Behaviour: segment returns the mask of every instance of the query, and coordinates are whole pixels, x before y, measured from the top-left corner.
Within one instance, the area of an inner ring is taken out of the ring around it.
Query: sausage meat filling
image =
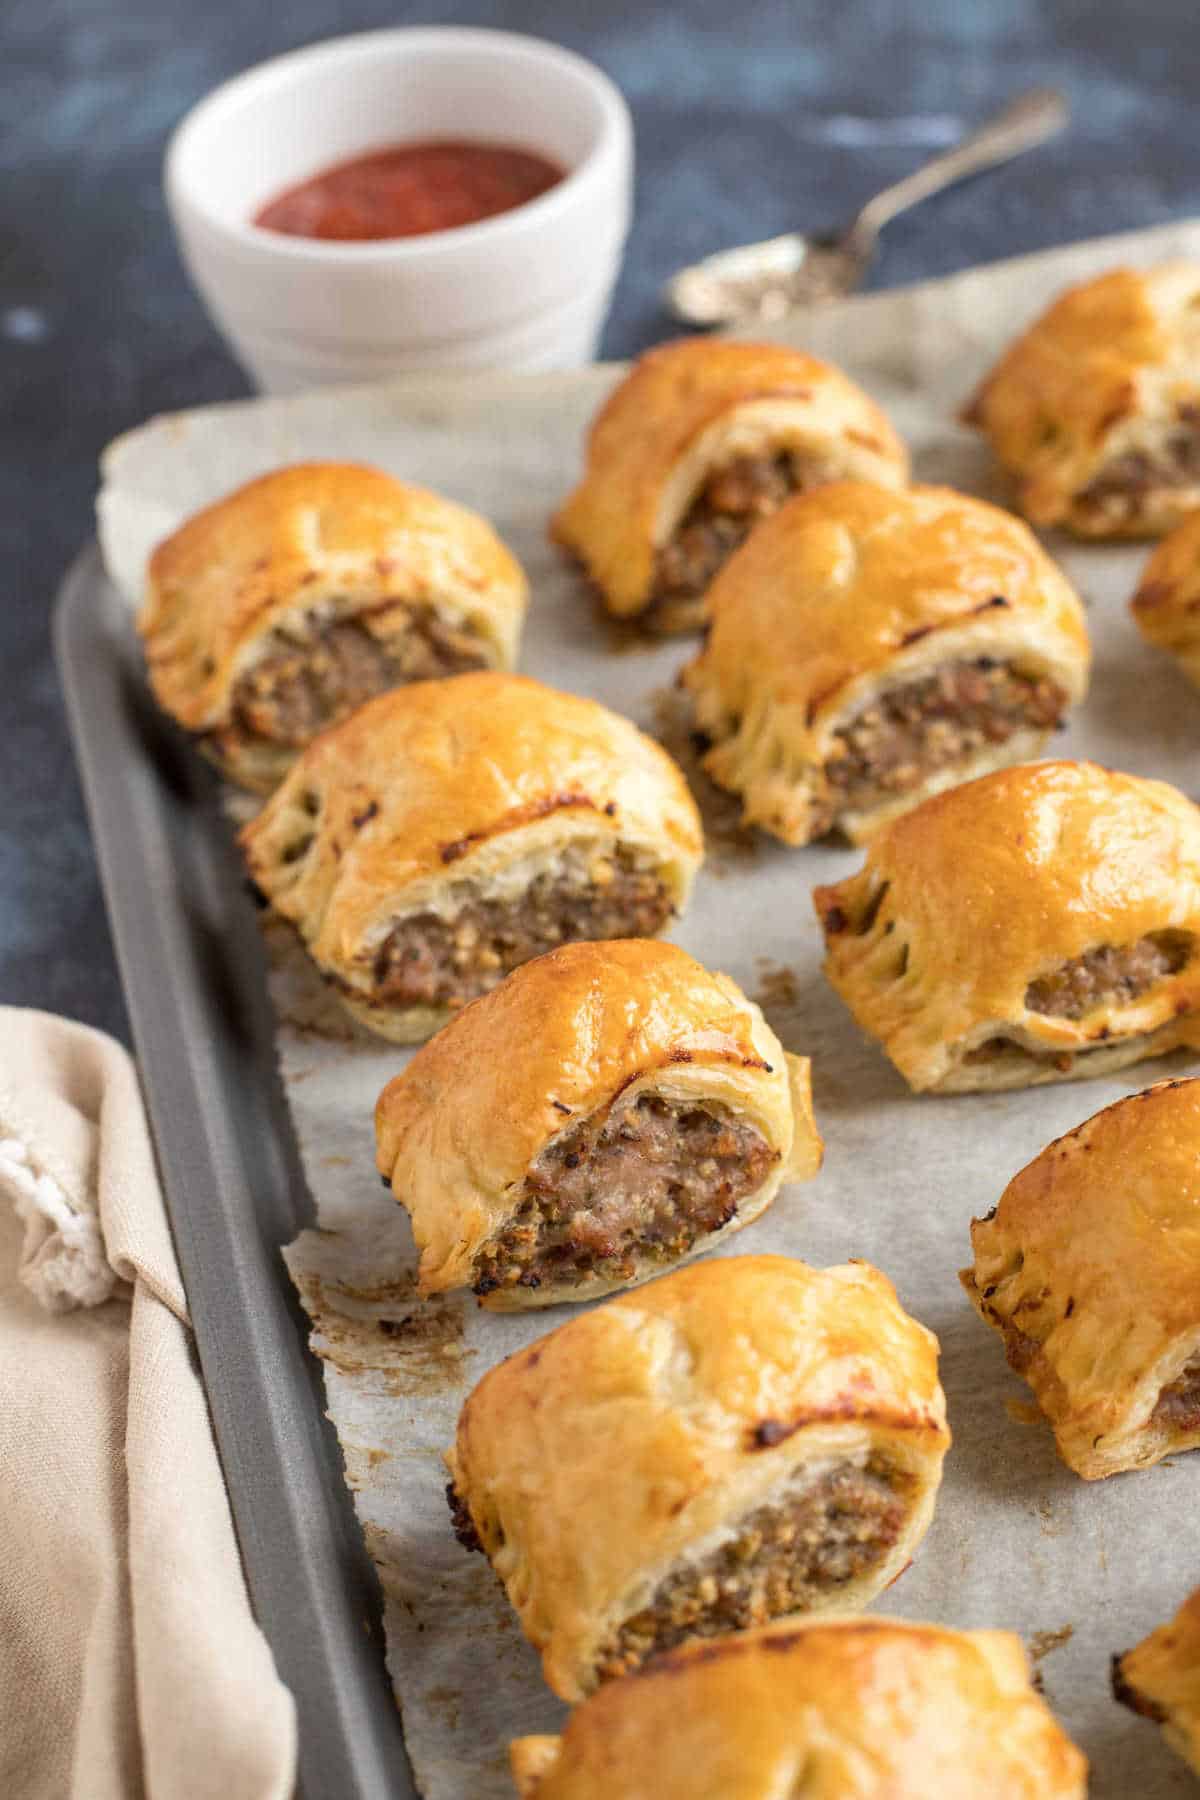
[[[358,619],[330,620],[311,635],[296,638],[276,629],[267,652],[240,678],[233,695],[234,727],[242,736],[296,749],[308,743],[319,731],[344,718],[379,692],[413,681],[438,678],[488,666],[489,659],[478,635],[450,625],[428,605],[403,608],[404,627],[378,638]]]
[[[675,1262],[699,1240],[733,1220],[741,1200],[761,1187],[778,1157],[758,1131],[717,1104],[672,1101],[646,1094],[581,1121],[556,1137],[531,1165],[518,1213],[483,1250],[476,1266],[475,1292],[481,1294],[516,1285],[536,1288],[544,1281],[581,1281],[594,1274],[613,1280],[628,1280],[651,1265]]]
[[[757,523],[779,509],[793,494],[821,485],[830,478],[829,471],[815,463],[800,470],[789,454],[742,457],[714,471],[688,510],[672,539],[658,552],[651,608],[700,598],[732,552],[739,547]]]
[[[1075,508],[1111,524],[1135,522],[1144,511],[1147,499],[1161,489],[1176,489],[1200,485],[1200,415],[1193,404],[1184,404],[1179,410],[1177,427],[1170,432],[1156,451],[1134,450],[1112,459],[1076,497]]]
[[[1200,1431],[1200,1357],[1188,1364],[1177,1379],[1162,1389],[1152,1415],[1153,1422],[1167,1425],[1170,1429],[1185,1433]]]
[[[963,763],[986,746],[1002,744],[1021,730],[1046,731],[1057,724],[1067,705],[1067,694],[1051,680],[1020,673],[991,658],[948,663],[919,680],[886,693],[836,734],[836,748],[824,767],[830,791],[823,828],[827,830],[839,813],[869,810],[911,790],[936,771]]]
[[[1152,933],[1125,947],[1100,946],[1064,963],[1028,985],[1024,1001],[1029,1010],[1047,1016],[1079,1020],[1098,1007],[1125,1006],[1189,964],[1196,947],[1196,938],[1187,931],[1169,929]],[[1151,1038],[1143,1034],[1110,1033],[1105,1026],[1095,1042],[1076,1049],[1034,1048],[1002,1035],[988,1039],[965,1055],[967,1064],[1022,1063],[1055,1067],[1062,1074],[1071,1074],[1080,1061],[1107,1053],[1117,1044],[1150,1046]]]
[[[1043,1015],[1079,1019],[1098,1006],[1127,1005],[1170,975],[1179,972],[1189,961],[1194,945],[1191,934],[1173,929],[1152,933],[1125,947],[1101,946],[1063,964],[1027,986],[1025,1006]]]
[[[564,943],[656,935],[674,913],[673,900],[655,862],[623,845],[612,851],[587,852],[573,845],[564,851],[555,870],[539,873],[525,890],[513,899],[486,899],[464,882],[460,909],[449,918],[430,912],[409,915],[395,925],[375,956],[372,999],[376,1003],[395,1006],[457,1007],[497,986],[513,968]]]
[[[624,1621],[599,1654],[596,1672],[603,1680],[636,1670],[650,1655],[673,1648],[688,1638],[713,1636],[757,1626],[785,1614],[804,1611],[881,1562],[897,1543],[909,1511],[913,1478],[875,1456],[862,1467],[846,1461],[748,1514],[727,1542],[698,1562],[680,1565],[660,1583],[650,1605]]]

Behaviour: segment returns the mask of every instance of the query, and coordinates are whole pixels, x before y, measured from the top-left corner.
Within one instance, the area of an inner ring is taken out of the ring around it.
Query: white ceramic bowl
[[[577,55],[537,39],[488,29],[420,28],[375,31],[322,43],[261,64],[214,91],[183,119],[167,147],[164,176],[168,206],[188,271],[235,355],[260,387],[277,392],[429,368],[551,369],[577,366],[593,357],[620,262],[632,201],[632,129],[627,107],[609,78]],[[392,143],[441,137],[499,141],[542,152],[568,169],[565,179],[536,200],[477,224],[416,237],[368,242],[324,242],[265,231],[250,222],[263,203],[328,166]]]

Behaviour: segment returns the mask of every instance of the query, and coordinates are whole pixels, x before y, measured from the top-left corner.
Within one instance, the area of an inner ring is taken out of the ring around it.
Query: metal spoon
[[[1064,127],[1070,115],[1065,95],[1055,89],[1037,89],[1024,93],[976,131],[869,201],[847,228],[827,238],[794,233],[716,253],[678,272],[664,288],[665,303],[682,321],[699,326],[777,320],[796,307],[843,297],[860,285],[875,253],[879,231],[897,214],[964,177],[1004,161],[1045,141]]]

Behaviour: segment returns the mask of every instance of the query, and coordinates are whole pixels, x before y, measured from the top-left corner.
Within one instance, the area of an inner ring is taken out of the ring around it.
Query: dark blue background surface
[[[549,0],[337,7],[306,0],[261,9],[192,0],[10,0],[0,13],[0,545],[8,574],[0,621],[4,691],[0,717],[0,998],[61,1010],[125,1033],[119,990],[49,647],[49,607],[63,566],[90,532],[96,453],[111,436],[154,412],[244,393],[245,383],[210,331],[176,261],[158,187],[161,147],[174,122],[207,88],[261,57],[341,31],[397,23],[470,23],[524,30],[563,41],[601,63],[628,95],[637,129],[638,193],[635,226],[603,349],[621,357],[669,333],[656,293],[674,267],[709,249],[797,226],[828,226],[1024,85],[1055,83],[1068,90],[1075,114],[1071,134],[1050,148],[931,202],[889,228],[874,283],[891,286],[1056,242],[1200,214],[1200,155],[1193,126],[1200,85],[1200,14],[1191,0],[805,0],[682,0],[672,8]]]

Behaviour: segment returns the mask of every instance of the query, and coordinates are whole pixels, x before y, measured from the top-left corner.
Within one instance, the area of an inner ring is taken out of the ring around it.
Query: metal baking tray
[[[380,1592],[343,1477],[339,1445],[325,1417],[321,1368],[306,1348],[307,1325],[281,1258],[280,1249],[314,1218],[276,1069],[272,1018],[250,901],[230,833],[216,828],[216,781],[149,699],[129,610],[104,574],[98,545],[82,552],[64,579],[55,609],[56,650],[167,1206],[252,1603],[298,1711],[300,1793],[310,1800],[404,1800],[416,1794],[385,1664]]]

